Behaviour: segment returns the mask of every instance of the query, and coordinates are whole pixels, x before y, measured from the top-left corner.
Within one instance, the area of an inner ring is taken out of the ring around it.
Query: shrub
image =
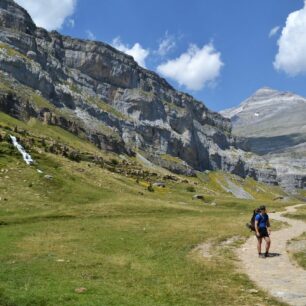
[[[73,151],[69,153],[68,158],[72,161],[79,162],[81,161],[81,157],[79,153],[75,151]]]
[[[111,159],[111,163],[113,166],[117,166],[119,164],[118,160],[114,159]]]
[[[151,183],[147,188],[149,192],[154,192],[154,189]]]
[[[185,189],[189,192],[196,192],[196,190],[193,186],[189,186]]]

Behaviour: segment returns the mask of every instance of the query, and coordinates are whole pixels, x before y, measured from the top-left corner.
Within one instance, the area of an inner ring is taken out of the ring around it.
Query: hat
[[[260,210],[263,211],[261,210],[266,210],[266,206],[263,205],[259,207]]]

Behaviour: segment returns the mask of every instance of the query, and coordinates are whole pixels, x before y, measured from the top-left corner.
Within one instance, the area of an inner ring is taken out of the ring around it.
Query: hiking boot
[[[265,254],[259,254],[259,258],[266,258]]]

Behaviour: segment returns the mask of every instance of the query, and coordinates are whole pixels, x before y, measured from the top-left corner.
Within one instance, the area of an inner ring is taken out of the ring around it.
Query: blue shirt
[[[258,227],[261,228],[266,228],[268,224],[269,218],[267,214],[261,215],[262,214],[257,214],[255,218],[255,221],[258,221]]]

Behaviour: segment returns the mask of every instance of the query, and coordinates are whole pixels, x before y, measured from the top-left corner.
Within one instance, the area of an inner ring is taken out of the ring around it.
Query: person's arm
[[[255,228],[256,236],[260,236],[259,231],[258,224],[259,222],[257,218],[255,220]]]
[[[267,225],[268,233],[270,234],[271,233],[271,229],[269,217],[268,217],[267,221]]]

